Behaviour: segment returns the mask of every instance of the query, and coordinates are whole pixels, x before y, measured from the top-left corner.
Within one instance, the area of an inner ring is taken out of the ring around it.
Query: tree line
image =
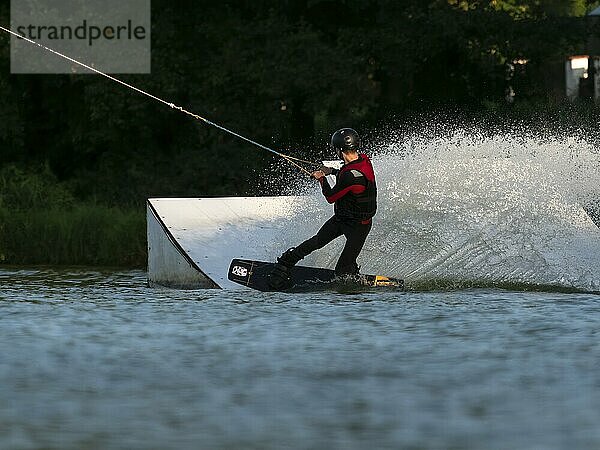
[[[273,147],[315,160],[327,156],[327,136],[341,125],[367,129],[405,120],[423,111],[461,110],[506,112],[527,105],[530,111],[561,102],[561,90],[547,74],[569,55],[584,52],[588,26],[582,17],[598,3],[581,0],[332,0],[178,1],[152,0],[152,73],[147,75],[121,75],[121,79]],[[8,173],[42,173],[64,187],[74,199],[99,201],[111,205],[139,204],[148,196],[192,196],[258,194],[257,189],[278,190],[256,182],[271,166],[273,156],[95,75],[10,75],[9,35],[0,35],[0,169]],[[0,6],[1,23],[9,23],[8,4]]]

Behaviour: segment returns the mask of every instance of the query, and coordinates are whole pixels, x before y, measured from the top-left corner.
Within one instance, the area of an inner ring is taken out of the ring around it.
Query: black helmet
[[[337,131],[332,135],[331,142],[332,147],[335,149],[339,157],[341,158],[341,152],[354,151],[358,151],[360,144],[360,139],[358,133],[354,130],[350,128],[344,128]]]

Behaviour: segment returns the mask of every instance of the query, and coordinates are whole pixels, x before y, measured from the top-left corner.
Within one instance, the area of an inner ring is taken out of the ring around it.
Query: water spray
[[[313,165],[314,163],[279,152],[244,136],[194,113],[187,110],[182,107],[153,95],[143,90],[114,77],[93,67],[72,58],[42,44],[30,39],[0,25],[0,30],[15,36],[54,54],[115,82],[132,90],[166,105],[183,113],[231,135],[280,157],[307,175],[312,176],[312,173],[300,164],[301,163]]]

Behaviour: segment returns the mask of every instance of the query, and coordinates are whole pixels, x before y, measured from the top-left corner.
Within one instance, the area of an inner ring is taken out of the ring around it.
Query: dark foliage
[[[319,159],[327,154],[327,135],[341,125],[363,129],[384,124],[390,118],[408,117],[421,111],[454,108],[476,111],[523,111],[560,103],[562,93],[551,74],[569,54],[582,52],[585,41],[585,24],[580,16],[588,5],[583,1],[347,0],[224,1],[182,0],[175,2],[153,0],[152,75],[121,76],[126,81],[268,145],[308,158]],[[146,197],[258,194],[256,179],[267,174],[273,156],[98,76],[82,75],[10,75],[8,35],[0,35],[0,166],[11,164],[24,168],[46,167],[77,200],[94,200],[109,205],[141,204]],[[506,94],[511,87],[515,91],[514,106],[507,106]],[[8,23],[8,5],[0,6],[1,23]]]

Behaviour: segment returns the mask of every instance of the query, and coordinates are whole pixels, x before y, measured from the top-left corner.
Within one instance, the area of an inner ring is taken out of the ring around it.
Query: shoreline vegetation
[[[90,200],[84,201],[76,200],[64,185],[58,182],[47,167],[36,173],[27,173],[13,166],[0,170],[0,265],[46,265],[69,266],[75,265],[138,268],[145,267],[147,259],[145,214],[142,206],[107,206]]]
[[[2,235],[0,239],[0,264],[15,265],[89,266],[139,268],[145,267],[147,260],[145,218],[144,212],[137,209],[127,209],[82,203],[74,205],[67,209],[53,208],[30,211],[15,211],[0,209],[0,228]]]

